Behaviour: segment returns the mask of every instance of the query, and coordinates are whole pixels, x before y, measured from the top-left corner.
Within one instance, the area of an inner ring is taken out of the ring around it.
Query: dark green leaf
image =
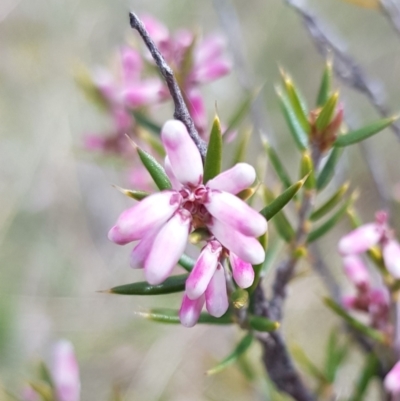
[[[371,136],[381,131],[390,125],[397,120],[397,117],[390,117],[392,118],[387,118],[379,120],[373,123],[358,130],[352,131],[344,135],[339,136],[334,143],[334,147],[343,147],[348,146],[366,139]]]
[[[339,92],[335,92],[327,101],[318,115],[315,125],[319,131],[323,131],[329,124],[331,122],[335,112],[337,103],[339,96]]]
[[[342,153],[342,149],[334,147],[331,152],[324,166],[318,176],[317,181],[317,189],[320,191],[328,185],[332,178],[334,174],[336,165]]]
[[[317,99],[317,107],[322,107],[325,105],[329,98],[331,89],[332,73],[332,62],[329,60],[327,60],[325,68],[323,74]]]
[[[257,331],[265,332],[269,332],[274,331],[278,329],[280,325],[279,322],[269,320],[269,319],[259,316],[250,315],[248,321],[251,328]]]
[[[141,148],[137,147],[137,151],[140,158],[143,164],[153,179],[155,183],[160,190],[171,189],[171,184],[169,179],[164,169],[153,156],[146,152]]]
[[[220,372],[229,366],[237,361],[248,349],[251,345],[253,340],[253,336],[249,333],[242,339],[230,355],[229,355],[214,367],[206,372],[207,375],[212,375]]]
[[[207,183],[211,179],[218,175],[221,171],[222,159],[222,134],[220,122],[217,115],[214,119],[212,127],[204,166],[204,170],[203,183]]]
[[[297,146],[301,150],[306,150],[308,145],[308,137],[297,117],[286,95],[283,94],[278,91],[277,93],[280,105],[285,119],[287,123],[293,138]]]
[[[172,276],[166,279],[163,283],[156,285],[151,285],[146,282],[140,282],[118,286],[114,287],[107,291],[107,292],[115,294],[126,295],[156,295],[174,293],[184,291],[185,287],[185,283],[188,276],[186,273],[182,275]]]

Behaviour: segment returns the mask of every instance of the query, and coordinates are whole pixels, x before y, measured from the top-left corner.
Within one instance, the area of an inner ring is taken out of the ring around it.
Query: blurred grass
[[[83,391],[82,400],[107,400],[113,383],[120,385],[127,400],[228,400],[265,399],[260,386],[247,383],[235,366],[212,378],[204,377],[205,370],[231,351],[234,340],[240,338],[235,329],[165,327],[140,320],[133,311],[162,303],[178,308],[179,296],[152,299],[109,296],[94,291],[141,279],[141,273],[128,268],[129,247],[121,248],[107,242],[106,233],[118,215],[130,202],[111,187],[112,183],[121,184],[121,174],[108,165],[95,165],[78,151],[85,131],[104,130],[109,122],[90,105],[75,86],[72,73],[77,61],[92,67],[108,63],[125,38],[133,36],[128,27],[127,10],[152,13],[172,29],[197,26],[205,33],[218,30],[218,20],[211,1],[163,0],[158,2],[89,0],[25,1],[5,0],[0,3],[0,299],[0,379],[16,392],[28,377],[27,361],[46,355],[53,340],[64,336],[75,343],[82,373]],[[324,62],[316,52],[296,14],[281,2],[254,0],[250,3],[236,0],[249,62],[257,85],[264,83],[263,95],[269,126],[265,128],[273,136],[289,170],[296,176],[298,158],[281,116],[274,92],[274,84],[279,78],[278,63],[284,66],[301,88],[310,104],[314,100]],[[303,3],[317,14],[330,34],[364,66],[370,77],[380,85],[393,109],[400,110],[399,71],[400,37],[393,32],[386,19],[379,13],[337,0],[311,0]],[[286,310],[285,331],[288,339],[300,344],[317,364],[322,359],[321,351],[333,319],[321,304],[321,297],[325,292],[319,279],[311,274],[293,284]],[[354,183],[363,193],[358,205],[364,218],[370,221],[379,204],[378,195],[356,146],[346,152],[345,162]],[[243,95],[236,76],[226,78],[204,88],[211,118],[216,99],[221,119],[228,117]],[[369,141],[387,174],[389,187],[399,180],[398,159],[399,145],[391,132],[387,130]],[[342,93],[352,121],[361,124],[378,117],[363,96],[336,83]],[[336,276],[342,275],[334,244],[348,226],[344,223],[323,241],[323,250]],[[354,373],[342,376],[343,394],[349,391]],[[260,373],[259,350],[256,346],[250,355],[256,369]],[[259,144],[256,134],[248,158],[253,161]]]

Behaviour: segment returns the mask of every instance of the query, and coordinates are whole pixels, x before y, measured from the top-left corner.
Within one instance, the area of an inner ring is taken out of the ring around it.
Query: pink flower
[[[344,255],[357,254],[365,252],[373,246],[377,245],[382,238],[383,230],[380,224],[374,223],[369,223],[359,227],[348,234],[341,238],[338,245],[339,254]]]
[[[369,288],[370,284],[370,279],[368,271],[363,262],[361,258],[355,255],[349,255],[343,258],[344,269],[347,276],[352,283],[361,291],[365,291]]]
[[[390,240],[385,241],[382,248],[383,258],[387,269],[392,276],[396,279],[400,279],[400,246],[399,242],[393,239],[388,239]]]
[[[80,395],[80,387],[79,370],[72,344],[64,340],[57,343],[54,348],[54,357],[52,369],[52,376],[57,395],[57,401],[79,401]]]
[[[400,393],[400,362],[399,360],[389,372],[386,376],[384,380],[384,386],[387,392],[392,395],[399,395]]]

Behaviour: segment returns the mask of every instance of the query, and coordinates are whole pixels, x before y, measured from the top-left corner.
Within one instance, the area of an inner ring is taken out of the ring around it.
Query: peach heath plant
[[[350,183],[337,186],[327,197],[325,189],[331,182],[344,148],[378,133],[393,123],[394,118],[385,118],[349,132],[344,129],[345,108],[337,91],[332,91],[332,63],[328,62],[323,72],[319,91],[313,106],[309,107],[291,77],[281,70],[282,81],[277,88],[278,101],[300,161],[297,173],[298,181],[293,181],[277,151],[263,135],[263,153],[275,172],[275,182],[271,186],[256,178],[256,169],[244,162],[241,151],[226,170],[222,171],[223,134],[218,115],[214,119],[210,132],[204,133],[196,120],[190,96],[193,87],[228,72],[228,65],[221,59],[222,47],[217,40],[197,45],[195,36],[184,31],[173,35],[161,24],[147,16],[143,22],[131,12],[130,25],[138,32],[165,82],[163,96],[171,95],[174,107],[174,118],[158,128],[142,115],[133,113],[135,121],[141,121],[159,142],[159,155],[165,155],[163,163],[140,143],[134,145],[134,152],[160,191],[144,191],[139,188],[120,190],[138,202],[121,214],[109,232],[109,239],[120,245],[134,243],[130,258],[130,267],[143,269],[146,281],[116,286],[105,292],[116,294],[156,296],[173,293],[183,293],[180,308],[154,308],[140,314],[154,321],[181,324],[189,328],[196,324],[237,325],[245,333],[228,356],[207,373],[213,375],[236,361],[257,341],[261,345],[263,366],[276,390],[297,401],[330,400],[341,396],[336,387],[338,372],[348,355],[345,335],[334,329],[328,341],[325,367],[321,368],[303,352],[292,351],[280,327],[284,322],[284,307],[288,288],[301,260],[323,276],[331,295],[324,302],[344,323],[365,354],[365,365],[350,401],[364,400],[369,381],[377,377],[386,394],[396,394],[397,366],[400,338],[397,334],[396,299],[399,288],[399,245],[388,223],[386,213],[378,213],[376,222],[362,226],[340,240],[339,249],[344,258],[345,272],[355,287],[356,295],[344,298],[322,255],[318,256],[317,243],[344,217],[354,210],[355,194],[348,194]],[[383,284],[374,285],[360,253],[366,253],[377,265]],[[194,260],[185,253],[188,241],[201,246],[198,255]],[[272,265],[280,241],[285,247],[281,263],[274,269]],[[354,309],[367,315],[368,323],[362,322],[351,314]],[[268,270],[272,276],[272,285],[267,291],[263,279]],[[177,265],[187,271],[182,274],[172,274]],[[312,376],[314,386],[302,378],[307,373]],[[242,108],[240,116],[246,113],[252,101],[246,100],[247,108]],[[287,214],[285,206],[293,206],[293,213]],[[282,188],[277,194],[271,187]],[[160,91],[149,94],[159,97]]]

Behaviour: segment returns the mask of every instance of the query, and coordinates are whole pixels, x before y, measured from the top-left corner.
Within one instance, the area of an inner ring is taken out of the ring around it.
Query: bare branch
[[[181,121],[186,127],[189,134],[195,143],[204,161],[207,149],[205,142],[200,137],[196,129],[193,121],[190,115],[179,87],[174,77],[172,69],[169,66],[153,41],[149,35],[143,23],[132,11],[129,15],[130,19],[130,24],[132,28],[137,30],[146,45],[166,82],[174,103],[175,109],[174,114],[174,118]]]
[[[286,3],[296,11],[301,17],[306,27],[318,50],[326,57],[331,53],[333,54],[333,65],[336,75],[347,85],[363,93],[382,117],[388,117],[393,114],[385,104],[381,96],[379,96],[373,84],[369,81],[361,67],[348,55],[343,52],[335,43],[329,39],[322,29],[315,17],[302,8],[292,0],[286,0]],[[400,138],[400,127],[399,123],[392,123],[391,128],[399,140]]]

